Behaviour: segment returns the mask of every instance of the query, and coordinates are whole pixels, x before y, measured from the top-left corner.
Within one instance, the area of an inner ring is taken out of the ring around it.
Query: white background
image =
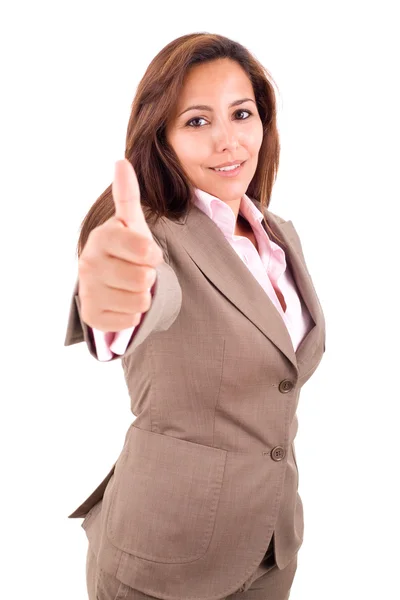
[[[80,223],[93,203],[112,180],[115,161],[123,157],[127,123],[135,90],[151,59],[168,43],[182,34],[203,31],[219,33],[243,43],[269,69],[279,88],[279,127],[282,145],[280,170],[269,208],[295,224],[326,319],[326,353],[315,375],[303,387],[298,411],[299,427],[296,445],[305,518],[305,534],[290,600],[399,598],[399,433],[399,219],[399,41],[394,2],[214,2],[80,2],[14,2],[1,10],[1,142],[1,301],[2,305],[1,532],[2,547],[0,597],[86,600],[85,566],[87,539],[78,519],[66,518],[103,480],[121,450],[126,430],[133,419],[120,362],[98,363],[83,344],[63,347],[69,308],[77,266],[76,248]]]

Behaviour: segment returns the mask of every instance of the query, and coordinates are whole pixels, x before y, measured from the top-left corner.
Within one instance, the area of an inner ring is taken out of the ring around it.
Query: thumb
[[[140,201],[140,190],[136,174],[132,165],[126,158],[115,162],[115,170],[114,179],[112,185],[112,194],[115,206],[115,217],[125,225],[146,237],[153,239],[152,235],[144,216]]]

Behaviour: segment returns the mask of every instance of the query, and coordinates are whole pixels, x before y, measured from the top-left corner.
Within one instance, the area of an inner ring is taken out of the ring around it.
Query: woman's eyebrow
[[[213,112],[213,108],[207,105],[193,105],[187,108],[178,115],[178,118],[184,113],[192,109],[205,110],[212,112]],[[250,101],[255,103],[253,99],[249,98],[244,98],[235,101],[230,104],[228,108],[239,105],[247,101]]]

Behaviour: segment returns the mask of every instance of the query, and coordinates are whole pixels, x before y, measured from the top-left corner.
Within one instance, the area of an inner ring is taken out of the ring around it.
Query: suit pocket
[[[214,527],[226,460],[227,451],[140,429],[132,425],[128,433],[127,443],[115,469],[114,485],[110,497],[110,508],[107,519],[107,535],[111,542],[123,551],[148,560],[167,563],[184,563],[198,559],[205,554],[210,543]]]

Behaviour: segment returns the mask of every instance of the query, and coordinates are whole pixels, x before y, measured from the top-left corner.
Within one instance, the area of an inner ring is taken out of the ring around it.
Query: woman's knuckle
[[[90,256],[89,258],[86,253],[84,256],[82,255],[79,260],[78,268],[79,274],[85,274],[89,273],[92,268]]]
[[[90,326],[91,327],[95,326],[93,325],[96,320],[93,316],[93,311],[84,302],[81,306],[81,314],[83,322]]]
[[[100,225],[99,227],[96,227],[89,232],[87,243],[87,247],[90,247],[94,245],[98,245],[102,238],[103,234],[103,230]]]
[[[148,291],[141,293],[141,312],[145,312],[148,310],[149,310],[151,303],[151,295]]]
[[[142,262],[145,262],[149,257],[149,253],[150,255],[152,245],[151,240],[142,237],[138,237],[137,239],[136,237],[136,252]]]
[[[142,287],[144,291],[150,285],[152,277],[152,272],[151,274],[152,269],[148,268],[144,268],[142,271],[140,279],[141,281],[141,287]]]
[[[147,278],[146,282],[147,286],[152,286],[155,280],[156,274],[156,270],[153,268],[149,268],[147,271]]]

